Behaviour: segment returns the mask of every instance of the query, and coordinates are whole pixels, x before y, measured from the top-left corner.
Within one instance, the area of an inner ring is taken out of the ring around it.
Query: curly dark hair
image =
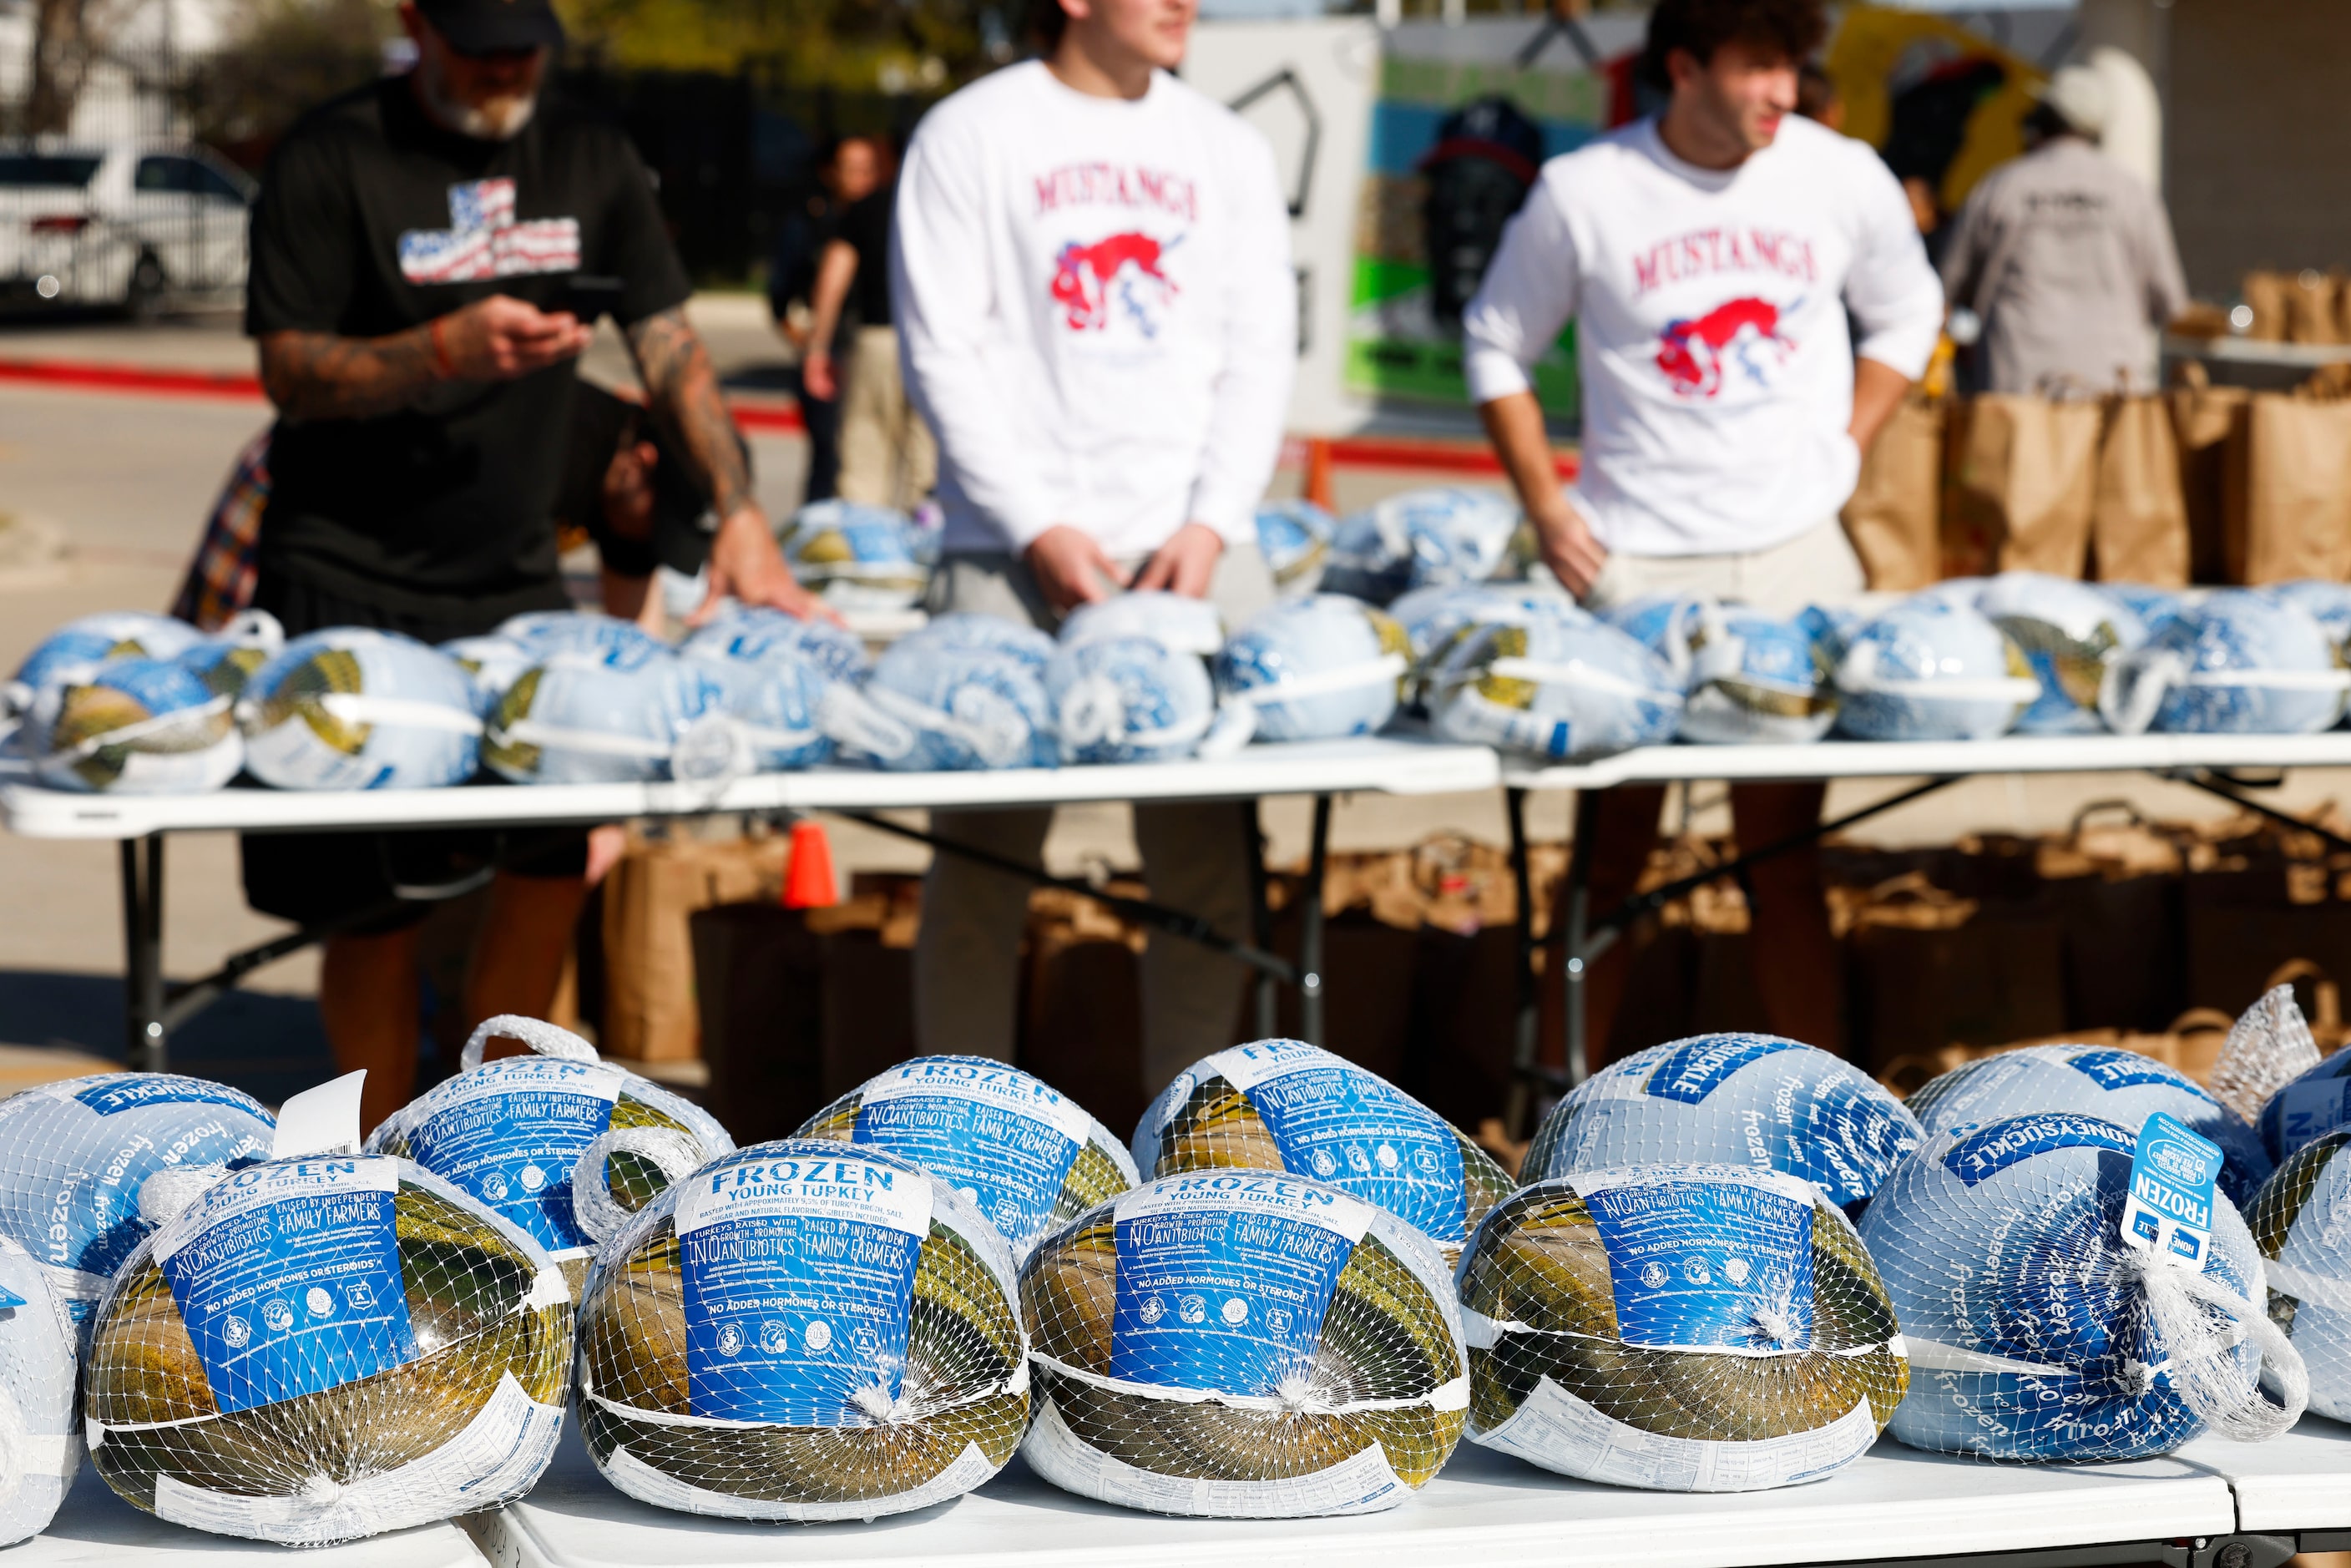
[[[1672,90],[1667,62],[1673,50],[1685,50],[1701,64],[1708,63],[1723,46],[1736,43],[1782,54],[1792,64],[1813,56],[1825,37],[1828,25],[1821,0],[1659,0],[1650,17],[1646,47],[1638,69],[1644,82],[1660,91]]]

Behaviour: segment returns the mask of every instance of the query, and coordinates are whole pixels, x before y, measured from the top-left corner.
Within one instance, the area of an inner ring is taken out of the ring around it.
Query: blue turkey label
[[[2158,1085],[2185,1092],[2203,1100],[2210,1097],[2191,1081],[2158,1061],[2135,1052],[2113,1049],[2098,1049],[2077,1052],[2067,1058],[2067,1064],[2105,1090],[2114,1091],[2146,1085]]]
[[[914,1279],[931,1216],[933,1193],[927,1179],[916,1170],[850,1154],[774,1156],[753,1153],[700,1171],[682,1191],[674,1218],[681,1243],[690,1408],[698,1416],[822,1427],[883,1412],[902,1391]]]
[[[1270,1396],[1309,1365],[1320,1343],[1322,1323],[1337,1280],[1374,1216],[1370,1206],[1343,1192],[1277,1173],[1226,1171],[1173,1176],[1121,1196],[1113,1210],[1116,1269],[1110,1375],[1128,1383],[1246,1396]]]
[[[1460,1241],[1468,1230],[1465,1173],[1458,1134],[1440,1118],[1384,1080],[1318,1048],[1296,1040],[1264,1040],[1218,1052],[1204,1064],[1243,1092],[1272,1135],[1287,1170],[1341,1186],[1442,1240]]]
[[[207,1188],[190,1207],[158,1233],[154,1250],[220,1411],[229,1414],[324,1391],[407,1364],[418,1356],[404,1294],[394,1215],[400,1166],[394,1159],[362,1157],[287,1160],[249,1167]]]
[[[1771,1100],[1774,1113],[1785,1107],[1772,1148],[1771,1166],[1811,1180],[1841,1207],[1868,1200],[1895,1164],[1917,1144],[1916,1129],[1876,1084],[1857,1078],[1831,1077],[1792,1086],[1783,1085]]]
[[[267,1110],[248,1095],[221,1084],[169,1074],[120,1074],[99,1079],[73,1092],[72,1097],[102,1117],[159,1104],[217,1104],[241,1110],[266,1123],[271,1120]]]
[[[2159,1113],[2147,1117],[2138,1136],[2120,1229],[2122,1243],[2179,1267],[2200,1270],[2206,1260],[2213,1221],[2216,1184],[2224,1160],[2220,1147],[2169,1116]]]
[[[27,1302],[26,1298],[11,1291],[5,1285],[0,1285],[0,1310],[7,1310],[24,1307]]]
[[[1698,1104],[1735,1073],[1753,1061],[1782,1051],[1807,1050],[1801,1042],[1773,1036],[1732,1034],[1700,1037],[1671,1051],[1648,1077],[1645,1091],[1651,1096]]]
[[[1619,1338],[1641,1347],[1771,1354],[1809,1350],[1813,1328],[1813,1224],[1817,1196],[1807,1182],[1777,1172],[1724,1166],[1685,1177],[1651,1169],[1627,1168],[1574,1176],[1568,1179],[1592,1216],[1608,1259]]]
[[[2290,1152],[2343,1124],[2346,1121],[2346,1080],[2338,1075],[2297,1080],[2287,1084],[2280,1093],[2280,1128],[2283,1148]]]
[[[2135,1153],[2136,1144],[2129,1133],[2095,1116],[2069,1113],[2048,1113],[2014,1117],[1969,1131],[1947,1151],[1944,1156],[1945,1166],[1970,1187],[2023,1160],[2041,1154],[2069,1147],[2102,1148],[2127,1155]]]
[[[571,1176],[580,1154],[610,1126],[613,1106],[627,1078],[623,1071],[605,1064],[532,1055],[496,1060],[437,1087],[426,1103],[426,1115],[407,1133],[408,1156],[519,1226],[551,1251],[571,1251],[591,1245],[573,1220]]]
[[[999,1062],[966,1057],[924,1057],[896,1066],[863,1088],[852,1137],[854,1144],[881,1146],[925,1167],[961,1191],[1008,1239],[1032,1236],[1049,1221],[1072,1165],[1091,1133],[1092,1118],[1081,1106],[1032,1076]]]

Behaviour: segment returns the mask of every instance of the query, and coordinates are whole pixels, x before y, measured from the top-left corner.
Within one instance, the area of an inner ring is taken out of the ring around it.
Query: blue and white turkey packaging
[[[2219,1145],[2225,1155],[2220,1184],[2231,1202],[2242,1206],[2269,1175],[2273,1164],[2256,1132],[2194,1082],[2154,1059],[2128,1051],[2095,1045],[2053,1044],[2006,1051],[1964,1063],[1925,1084],[1905,1104],[1928,1134],[2035,1113],[2076,1112],[2134,1128],[2161,1112]]]
[[[2011,638],[2022,652],[2042,691],[2016,725],[2022,734],[2092,734],[2105,731],[2097,703],[2108,668],[2145,641],[2148,631],[2138,616],[2111,594],[2091,585],[2043,573],[2017,571],[2001,574],[1985,582],[1975,599],[1976,608]]]
[[[51,632],[29,653],[5,688],[9,707],[21,713],[41,687],[59,681],[81,678],[106,663],[118,658],[173,659],[201,642],[204,635],[194,625],[165,616],[136,612],[113,612],[79,617]]]
[[[530,1235],[407,1160],[330,1151],[288,1155],[229,1174],[193,1193],[121,1266],[93,1319],[81,1396],[93,1466],[116,1493],[136,1507],[193,1529],[292,1545],[323,1545],[493,1508],[529,1490],[550,1459],[564,1420],[564,1381],[572,1344],[571,1297],[560,1270]]]
[[[2320,1135],[2351,1123],[2351,1047],[2333,1051],[2279,1088],[2262,1108],[2256,1127],[2264,1148],[2274,1163],[2283,1163],[2289,1155]]]
[[[272,1146],[275,1119],[259,1102],[227,1085],[175,1074],[122,1072],[98,1075],[37,1086],[0,1101],[0,1232],[22,1246],[38,1263],[77,1322],[84,1320],[104,1285],[153,1226],[141,1218],[140,1191],[157,1172],[182,1167],[232,1166],[266,1157]]]
[[[1133,1152],[1134,1168],[1154,1177],[1225,1167],[1287,1171],[1330,1184],[1404,1219],[1434,1241],[1448,1262],[1457,1257],[1470,1230],[1511,1188],[1510,1177],[1483,1150],[1426,1105],[1362,1066],[1301,1040],[1269,1038],[1216,1052],[1176,1076],[1146,1110],[1135,1131]]]
[[[494,713],[499,701],[514,682],[538,662],[538,655],[522,642],[495,633],[450,640],[438,645],[441,651],[457,663],[468,679],[474,693],[475,712],[486,719]]]
[[[2169,1452],[2209,1428],[2245,1442],[2276,1436],[2300,1416],[2309,1386],[2301,1358],[2262,1308],[2262,1261],[2242,1218],[2218,1187],[2221,1154],[2216,1145],[2158,1113],[2137,1134],[2092,1114],[2049,1111],[1932,1134],[1880,1189],[1861,1221],[1861,1235],[1886,1286],[1913,1366],[1910,1390],[1890,1423],[1894,1436],[1911,1447],[2011,1461],[2087,1461],[2144,1458]],[[2262,1397],[2264,1363],[2283,1404]]]
[[[807,656],[778,649],[758,660],[685,661],[718,685],[721,709],[734,723],[753,772],[776,772],[803,768],[823,763],[833,756],[838,731],[861,737],[866,731],[843,713],[845,708],[864,706],[854,687],[835,680]]]
[[[19,744],[39,782],[53,789],[131,795],[202,792],[220,789],[235,777],[245,759],[231,696],[212,691],[199,675],[179,662],[125,656],[42,685],[33,695]]]
[[[2149,636],[2187,607],[2188,598],[2182,591],[2128,582],[2100,582],[2095,587],[2136,616]]]
[[[1055,646],[1043,633],[991,617],[953,614],[901,641],[883,653],[862,690],[865,700],[893,727],[891,734],[876,733],[856,747],[882,767],[897,771],[966,770],[1053,767],[1060,761],[1051,701],[1042,676]],[[1041,647],[1035,658],[1014,632],[1034,638]]]
[[[233,616],[220,627],[178,654],[172,660],[196,676],[214,695],[234,700],[242,695],[252,675],[282,649],[286,640],[281,623],[266,611],[248,609]]]
[[[1841,699],[1840,732],[1862,739],[1904,741],[1985,739],[2005,734],[2044,694],[2017,643],[1967,601],[1928,591],[1898,603],[1853,633],[1835,669],[1834,683]]]
[[[1685,700],[1677,733],[1681,740],[1710,744],[1808,743],[1821,739],[1835,723],[1837,706],[1828,656],[1813,635],[1795,622],[1776,619],[1746,607],[1708,599],[1690,601],[1690,612],[1667,616],[1653,644],[1684,685]]]
[[[1219,610],[1207,599],[1159,590],[1126,591],[1073,608],[1062,622],[1056,637],[1062,652],[1092,642],[1134,637],[1151,639],[1175,653],[1211,659],[1224,644],[1225,632]]]
[[[733,1140],[711,1114],[671,1091],[600,1057],[594,1047],[572,1032],[535,1019],[499,1014],[479,1025],[460,1053],[460,1071],[395,1113],[369,1135],[366,1152],[408,1158],[529,1234],[578,1285],[597,1242],[619,1223],[598,1224],[600,1204],[622,1218],[642,1207],[672,1177],[734,1148]],[[630,1146],[615,1147],[615,1134],[664,1134],[677,1153],[664,1162]],[[521,1040],[531,1053],[484,1061],[487,1042],[501,1038]],[[589,1187],[576,1186],[573,1175],[585,1160],[590,1170]]]
[[[1439,486],[1402,493],[1342,519],[1335,527],[1319,591],[1350,595],[1382,605],[1414,589],[1485,581],[1503,567],[1522,515],[1514,498],[1502,490]]]
[[[246,766],[255,778],[276,788],[309,790],[435,788],[463,783],[476,772],[482,724],[472,681],[450,655],[400,633],[341,627],[296,637],[250,677],[235,708],[246,739]]]
[[[715,782],[748,770],[755,765],[751,742],[728,710],[728,691],[710,664],[680,658],[660,643],[641,634],[549,653],[508,687],[486,726],[480,755],[490,769],[515,784],[639,782],[664,779]]]
[[[1031,1328],[1038,1410],[1021,1450],[1029,1467],[1050,1483],[1083,1497],[1165,1514],[1263,1519],[1365,1513],[1395,1507],[1437,1473],[1458,1441],[1469,1393],[1460,1317],[1447,1267],[1428,1238],[1388,1211],[1332,1186],[1279,1170],[1210,1169],[1157,1178],[1091,1209],[1040,1244],[1021,1271],[1021,1305]]]
[[[2098,706],[2109,727],[2120,734],[2163,733],[2304,734],[2329,729],[2343,717],[2351,680],[2342,651],[2315,620],[2298,604],[2253,590],[2217,590],[2180,612],[2107,671]]]
[[[1479,627],[1499,624],[1523,624],[1539,620],[1577,622],[1588,619],[1587,612],[1557,587],[1525,583],[1484,583],[1432,587],[1406,593],[1389,607],[1390,615],[1404,628],[1410,646],[1414,704],[1425,702],[1426,685],[1455,643]]]
[[[958,612],[934,617],[925,625],[900,639],[891,651],[912,646],[938,650],[989,652],[1007,655],[1040,671],[1056,649],[1055,638],[1036,627],[1001,616],[974,612]]]
[[[1423,685],[1434,733],[1452,742],[1496,747],[1554,761],[1576,761],[1673,739],[1685,708],[1681,684],[1663,659],[1624,632],[1597,620],[1558,620],[1479,627],[1459,638]]]
[[[2245,1208],[2244,1218],[2262,1261],[2268,1314],[2286,1333],[2304,1359],[2310,1381],[2309,1408],[2335,1421],[2351,1421],[2351,1129],[2337,1128],[2307,1143],[2291,1154]]]
[[[1851,1220],[1810,1183],[1773,1170],[1707,1164],[1664,1164],[1593,1170],[1533,1183],[1510,1197],[1480,1225],[1457,1270],[1472,1377],[1468,1439],[1576,1479],[1663,1491],[1751,1491],[1828,1479],[1872,1447],[1902,1398],[1910,1376],[1894,1310]]]
[[[1360,600],[1330,592],[1281,602],[1260,613],[1231,637],[1215,662],[1216,685],[1224,701],[1247,703],[1257,710],[1255,733],[1259,739],[1281,742],[1332,739],[1374,733],[1395,714],[1409,669],[1409,643],[1402,628],[1390,617]]]
[[[832,498],[803,505],[782,532],[778,544],[796,578],[832,604],[846,610],[889,610],[911,608],[921,600],[930,577],[923,530],[912,517],[892,508]]]
[[[1016,1263],[1024,1260],[1044,1236],[1086,1210],[1139,1184],[1125,1145],[1075,1102],[1029,1073],[990,1058],[925,1054],[889,1069],[818,1112],[795,1135],[876,1148],[906,1159],[951,1185],[1002,1233]]]
[[[72,1484],[83,1444],[75,1396],[76,1331],[42,1267],[12,1239],[0,1235],[0,1548],[31,1538],[47,1526]]]
[[[806,1521],[872,1519],[942,1503],[987,1481],[1011,1458],[1029,1417],[1030,1366],[1011,1258],[1003,1237],[952,1184],[880,1147],[799,1138],[754,1145],[710,1163],[664,1191],[601,1249],[580,1312],[576,1385],[583,1435],[592,1460],[621,1491],[657,1506],[716,1517]]]
[[[1857,1213],[1923,1134],[1905,1105],[1857,1068],[1819,1049],[1776,1035],[1729,1032],[1698,1036],[1642,1050],[1594,1073],[1556,1105],[1538,1130],[1520,1169],[1521,1181],[1532,1182],[1596,1169],[1658,1164],[1713,1163],[1773,1169],[1811,1181],[1847,1213]]]
[[[2351,643],[2351,584],[2315,579],[2302,579],[2269,585],[2259,591],[2276,600],[2296,605],[2317,622],[2338,650]]]
[[[678,649],[687,658],[756,662],[777,650],[808,656],[837,682],[862,681],[872,664],[857,635],[829,621],[794,616],[768,607],[741,605],[730,601],[712,621],[690,633]]]
[[[1242,702],[1219,706],[1206,665],[1198,656],[1144,635],[1092,638],[1059,648],[1044,670],[1044,685],[1052,705],[1052,722],[1063,762],[1081,764],[1153,763],[1176,760],[1195,755],[1228,756],[1249,741],[1257,721],[1256,709]]]
[[[1262,502],[1254,514],[1254,530],[1260,549],[1281,597],[1301,597],[1317,591],[1336,523],[1328,511],[1305,498]]]

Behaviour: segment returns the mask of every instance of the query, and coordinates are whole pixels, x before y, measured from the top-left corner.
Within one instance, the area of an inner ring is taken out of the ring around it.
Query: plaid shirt
[[[267,466],[270,434],[266,429],[244,446],[206,522],[195,554],[170,614],[210,632],[251,604],[257,573],[256,547],[260,523],[272,486]]]

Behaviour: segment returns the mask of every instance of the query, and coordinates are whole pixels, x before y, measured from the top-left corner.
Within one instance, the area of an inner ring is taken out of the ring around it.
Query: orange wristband
[[[456,376],[456,368],[448,354],[442,332],[446,317],[436,317],[429,323],[428,335],[433,350],[436,372],[444,380],[454,380]]]

